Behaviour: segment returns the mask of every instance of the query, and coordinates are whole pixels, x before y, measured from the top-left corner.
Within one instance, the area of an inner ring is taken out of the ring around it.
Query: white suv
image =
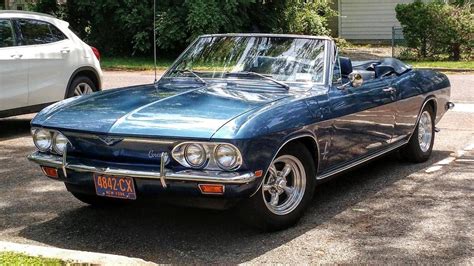
[[[102,72],[99,64],[100,55],[97,49],[88,45],[79,39],[68,27],[68,23],[48,15],[30,12],[16,11],[0,11],[0,117],[10,116],[35,112],[52,103],[74,96],[90,93],[101,89]]]

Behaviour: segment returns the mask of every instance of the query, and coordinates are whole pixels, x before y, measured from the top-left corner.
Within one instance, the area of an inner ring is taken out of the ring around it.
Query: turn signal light
[[[254,176],[258,178],[263,176],[263,170],[258,170],[257,172],[256,170],[254,174],[256,175]]]
[[[224,190],[224,185],[212,184],[199,184],[199,190],[200,188],[202,194],[223,194],[225,189]]]
[[[42,168],[43,173],[47,176],[51,178],[58,178],[58,172],[56,168],[54,168],[42,166],[41,168]]]

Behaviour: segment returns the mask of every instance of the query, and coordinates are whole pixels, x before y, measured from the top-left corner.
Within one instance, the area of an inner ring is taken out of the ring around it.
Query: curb
[[[0,241],[0,252],[11,252],[20,253],[31,256],[40,256],[46,258],[60,259],[64,261],[75,263],[81,263],[99,265],[157,265],[157,264],[140,259],[117,255],[71,250],[52,247],[47,247],[32,245],[22,244]]]

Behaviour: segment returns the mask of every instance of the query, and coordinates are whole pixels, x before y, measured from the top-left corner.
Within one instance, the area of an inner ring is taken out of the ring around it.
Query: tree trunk
[[[451,59],[455,61],[459,61],[461,58],[461,48],[459,43],[456,43],[451,45]]]

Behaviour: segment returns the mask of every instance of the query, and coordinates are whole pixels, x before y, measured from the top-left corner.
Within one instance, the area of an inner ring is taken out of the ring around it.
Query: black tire
[[[67,93],[66,98],[70,98],[75,96],[79,96],[75,92],[76,87],[81,84],[85,85],[86,84],[89,86],[92,91],[87,93],[86,94],[98,91],[97,85],[89,78],[85,76],[78,76],[74,78],[67,90]]]
[[[117,199],[113,198],[109,198],[95,195],[88,194],[75,192],[70,191],[68,184],[65,184],[68,190],[74,197],[82,202],[97,208],[105,208],[120,207],[125,205],[130,202],[126,200]]]
[[[270,170],[258,191],[252,196],[244,201],[238,206],[239,214],[242,220],[251,226],[255,227],[263,231],[275,231],[285,229],[297,223],[304,213],[313,198],[316,184],[315,175],[315,164],[313,158],[307,148],[303,144],[296,142],[283,148],[275,158],[275,162],[277,162],[279,158],[285,157],[287,155],[297,158],[301,163],[305,172],[305,179],[306,185],[303,196],[297,207],[290,212],[283,215],[275,214],[267,205],[263,191],[264,185],[270,177]],[[293,172],[291,172],[290,178],[294,178]]]
[[[410,139],[408,144],[403,147],[400,151],[401,156],[406,160],[415,163],[419,163],[426,162],[430,157],[432,152],[435,136],[435,117],[433,108],[429,105],[426,105],[422,111],[420,119],[417,124],[413,134]],[[420,126],[419,126],[422,121],[424,112],[428,113],[431,119],[431,139],[429,143],[429,148],[424,150],[421,147],[419,137],[419,132]]]

